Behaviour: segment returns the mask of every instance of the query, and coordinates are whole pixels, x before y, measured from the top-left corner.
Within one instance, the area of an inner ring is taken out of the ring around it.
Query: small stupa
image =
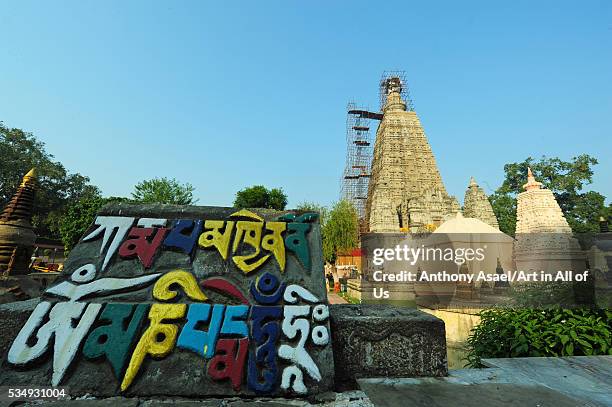
[[[517,195],[517,214],[516,233],[571,233],[571,229],[560,208],[553,194],[549,189],[543,188],[541,183],[536,180],[532,172],[531,168],[528,168],[528,178],[527,183],[523,185],[524,192]]]
[[[28,273],[29,266],[36,235],[31,224],[34,197],[36,182],[36,177],[35,170],[31,169],[24,177],[15,194],[6,206],[0,215],[0,277],[7,277],[10,275],[22,275]]]
[[[517,195],[517,213],[516,236],[514,253],[517,269],[527,271],[542,271],[551,274],[559,270],[571,270],[583,272],[585,268],[584,255],[577,240],[572,236],[572,231],[559,206],[551,190],[544,188],[542,184],[536,180],[529,167],[527,183],[522,186],[525,191]]]
[[[475,218],[499,230],[499,224],[492,207],[483,189],[478,185],[473,177],[471,177],[470,182],[465,194],[463,215],[468,218]]]

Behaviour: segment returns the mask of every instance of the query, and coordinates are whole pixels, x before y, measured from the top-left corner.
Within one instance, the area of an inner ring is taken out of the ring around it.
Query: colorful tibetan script
[[[202,216],[187,218],[100,215],[70,256],[63,277],[48,289],[13,342],[6,359],[10,367],[22,371],[49,365],[49,385],[79,386],[73,372],[82,366],[94,375],[113,376],[117,394],[131,394],[149,386],[163,395],[164,389],[183,383],[198,383],[200,394],[219,394],[304,395],[329,389],[333,372],[328,304],[324,289],[317,215],[313,213],[287,213],[270,218],[248,210],[239,210],[222,217]],[[194,376],[160,378],[160,373],[178,367]],[[100,380],[99,386],[108,385],[109,380]]]

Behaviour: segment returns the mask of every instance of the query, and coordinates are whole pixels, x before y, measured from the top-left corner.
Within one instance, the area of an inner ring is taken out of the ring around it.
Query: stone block
[[[70,388],[70,396],[125,397],[181,396],[189,398],[239,396],[305,397],[332,390],[334,373],[327,295],[323,270],[320,226],[315,213],[190,206],[114,204],[103,208],[67,259],[61,275],[43,294],[40,301],[18,311],[15,304],[0,309],[0,345],[3,351],[0,369],[0,385],[63,386]]]
[[[442,320],[416,309],[381,305],[360,305],[330,305],[332,337],[334,345],[334,363],[336,371],[336,389],[357,388],[356,379],[378,377],[397,377],[444,376],[448,375],[445,333],[444,324]]]

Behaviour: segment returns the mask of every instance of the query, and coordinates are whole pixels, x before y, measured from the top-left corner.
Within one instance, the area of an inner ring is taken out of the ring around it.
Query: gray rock
[[[30,300],[1,304],[0,307],[0,362],[1,363],[11,344],[27,320],[32,310],[33,310],[40,300],[38,297]]]
[[[341,390],[356,388],[355,379],[373,377],[398,377],[443,376],[448,374],[446,354],[445,329],[443,321],[419,310],[402,307],[393,307],[382,305],[342,305],[330,305],[336,376],[336,387]]]
[[[137,407],[139,403],[139,400],[134,398],[133,399],[120,397],[111,397],[113,398],[99,399],[76,399],[68,400],[46,401],[42,404],[51,407],[113,407],[117,406],[126,407]],[[39,403],[29,402],[24,405],[27,406],[36,406],[41,404]]]
[[[139,407],[204,407],[221,407],[225,405],[224,401],[220,399],[200,400],[166,399],[168,400],[145,400],[140,402]]]

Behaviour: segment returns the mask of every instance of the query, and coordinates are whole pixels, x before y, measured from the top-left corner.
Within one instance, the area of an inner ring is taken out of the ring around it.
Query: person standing
[[[328,284],[328,291],[332,291],[334,288],[334,278],[332,273],[330,272],[328,272],[326,276]]]

